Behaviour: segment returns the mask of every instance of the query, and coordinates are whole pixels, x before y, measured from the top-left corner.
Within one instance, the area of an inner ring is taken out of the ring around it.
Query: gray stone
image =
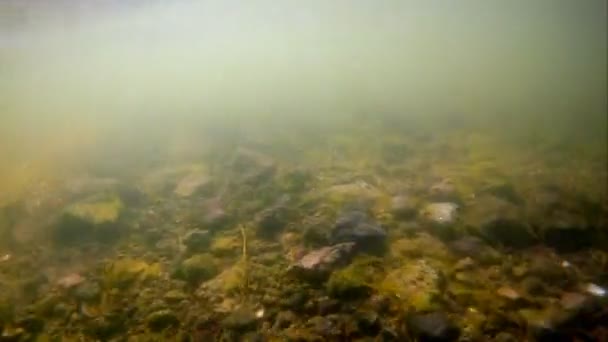
[[[367,252],[376,254],[384,252],[387,235],[385,230],[374,220],[364,212],[356,210],[346,212],[338,217],[331,234],[331,239],[332,243],[340,243],[351,242],[355,243],[356,249],[359,251]]]
[[[532,232],[531,228],[527,225],[522,210],[514,204],[490,195],[479,196],[472,206],[468,209],[466,217],[466,223],[470,227],[486,240],[498,245],[516,248],[522,248],[530,246],[536,242],[536,238]]]

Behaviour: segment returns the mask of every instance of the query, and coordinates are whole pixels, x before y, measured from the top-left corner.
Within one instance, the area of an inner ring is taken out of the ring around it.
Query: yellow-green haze
[[[339,118],[362,114],[369,116],[395,115],[425,120],[460,120],[486,122],[489,130],[508,123],[511,130],[547,131],[604,141],[606,126],[606,0],[421,1],[265,1],[23,1],[7,0],[0,2],[0,176],[14,165],[22,170],[32,167],[32,160],[61,164],[57,160],[68,160],[110,136],[117,146],[140,146],[178,136],[186,146],[190,135],[197,135],[197,128],[212,123],[276,123],[296,119],[326,125]]]

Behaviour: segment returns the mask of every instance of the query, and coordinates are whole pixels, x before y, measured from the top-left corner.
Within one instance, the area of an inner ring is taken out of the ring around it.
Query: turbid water
[[[4,0],[0,8],[0,341],[608,341],[607,289],[608,285],[607,6],[605,1],[425,1],[309,1],[301,4],[266,1],[25,1]]]

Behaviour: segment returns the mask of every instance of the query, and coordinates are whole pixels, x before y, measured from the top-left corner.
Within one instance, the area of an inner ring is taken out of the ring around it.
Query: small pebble
[[[506,287],[501,287],[497,290],[497,294],[502,297],[512,300],[516,300],[520,298],[520,296],[518,292],[512,288],[508,287],[504,286]]]

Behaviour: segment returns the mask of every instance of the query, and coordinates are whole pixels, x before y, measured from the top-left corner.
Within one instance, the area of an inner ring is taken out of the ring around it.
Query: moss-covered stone
[[[418,311],[428,311],[438,308],[438,299],[441,293],[441,276],[439,272],[432,267],[424,260],[420,260],[413,262],[408,262],[403,266],[390,272],[378,286],[378,290],[382,293],[393,295],[402,300],[405,307],[411,307]]]
[[[110,262],[105,265],[102,280],[102,286],[106,289],[110,289],[114,288],[123,289],[128,287],[136,282],[149,280],[159,277],[161,273],[160,264],[149,264],[141,260],[126,258]]]
[[[213,255],[218,256],[235,256],[240,254],[242,250],[242,242],[240,237],[236,235],[232,235],[230,236],[220,236],[213,240],[210,247],[210,251]]]
[[[377,258],[361,256],[355,259],[350,265],[343,269],[333,272],[329,278],[326,285],[328,293],[333,297],[347,299],[351,298],[364,297],[370,295],[375,282],[380,277],[381,267],[381,260]]]
[[[209,254],[197,254],[183,261],[179,269],[175,275],[177,277],[183,279],[192,285],[196,285],[203,281],[210,279],[217,275],[218,271],[214,258]]]
[[[170,310],[163,309],[161,310],[155,311],[149,314],[146,318],[147,325],[151,331],[157,332],[172,327],[179,325],[179,320],[177,316]]]
[[[53,228],[53,236],[56,242],[60,244],[74,244],[86,241],[113,242],[121,235],[123,229],[119,223],[119,220],[124,210],[124,206],[121,200],[117,195],[111,194],[103,194],[90,197],[67,206]]]
[[[474,233],[487,240],[495,244],[518,248],[527,247],[535,243],[536,239],[531,229],[525,221],[525,218],[522,210],[514,204],[490,195],[484,195],[479,197],[471,207],[467,211],[465,219],[466,224]]]
[[[175,290],[171,290],[167,291],[163,297],[166,302],[171,304],[178,303],[188,298],[188,295],[182,291],[174,289]]]
[[[253,329],[257,323],[257,317],[255,312],[250,308],[239,308],[234,311],[227,316],[221,323],[222,327],[226,329],[237,331],[245,331]]]
[[[209,281],[202,284],[196,294],[203,296],[208,293],[219,295],[230,295],[234,294],[242,289],[244,283],[245,271],[245,263],[240,262],[226,269]]]
[[[101,288],[97,282],[85,281],[77,286],[74,290],[74,297],[80,301],[87,302],[94,302],[98,300],[100,296],[101,292]]]

